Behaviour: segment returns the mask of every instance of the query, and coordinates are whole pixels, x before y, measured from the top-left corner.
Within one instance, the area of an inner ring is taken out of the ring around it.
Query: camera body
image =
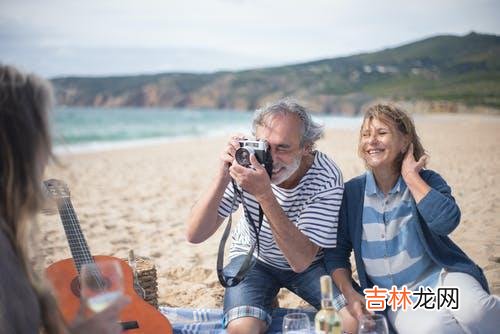
[[[255,141],[251,140],[240,140],[239,143],[240,147],[236,150],[235,154],[235,158],[238,163],[239,164],[245,167],[250,167],[251,164],[250,159],[250,155],[254,154],[256,158],[264,167],[268,173],[270,177],[272,173],[272,158],[270,150],[269,145],[266,141],[262,140]]]

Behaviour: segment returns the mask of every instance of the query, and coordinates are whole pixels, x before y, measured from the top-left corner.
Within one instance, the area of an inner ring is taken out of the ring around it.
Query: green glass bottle
[[[341,334],[341,324],[340,319],[337,312],[333,306],[333,286],[331,278],[328,274],[320,277],[321,295],[321,310],[318,311],[315,317],[315,330],[316,334]]]

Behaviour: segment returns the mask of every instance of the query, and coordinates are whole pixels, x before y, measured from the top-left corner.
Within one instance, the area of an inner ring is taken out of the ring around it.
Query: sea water
[[[83,107],[57,107],[51,115],[53,142],[57,152],[64,152],[89,151],[110,148],[127,147],[188,138],[224,135],[228,135],[236,133],[251,134],[251,122],[253,113],[233,110],[145,108],[105,108]],[[358,128],[362,121],[358,118],[324,115],[313,115],[314,119],[329,128]]]

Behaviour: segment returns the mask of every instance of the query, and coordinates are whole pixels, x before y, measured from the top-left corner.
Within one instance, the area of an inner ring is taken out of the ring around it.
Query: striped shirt
[[[413,198],[401,175],[395,185],[386,196],[377,187],[373,174],[369,170],[366,177],[363,214],[363,229],[361,247],[361,254],[368,276],[372,282],[380,287],[389,289],[394,285],[399,288],[405,285],[410,289],[415,290],[420,286],[436,287],[440,269],[428,255],[419,239],[417,230],[418,216],[413,214]]]
[[[272,190],[278,202],[290,221],[315,244],[322,248],[330,248],[335,247],[336,243],[338,220],[338,213],[341,203],[344,186],[341,172],[335,163],[323,153],[316,151],[313,164],[294,189],[285,189],[272,184]],[[275,241],[268,221],[264,214],[261,230],[259,235],[260,251],[258,259],[277,268],[291,270],[290,266]],[[243,213],[240,221],[232,233],[232,244],[230,250],[230,258],[247,253],[255,239],[255,231],[250,225]],[[226,189],[218,210],[218,215],[224,218],[230,214],[233,195],[233,187],[231,182]],[[246,206],[255,224],[258,224],[259,212],[259,204],[253,195],[243,191]],[[233,212],[239,207],[241,200],[238,195]],[[314,261],[321,259],[324,251],[320,250]]]

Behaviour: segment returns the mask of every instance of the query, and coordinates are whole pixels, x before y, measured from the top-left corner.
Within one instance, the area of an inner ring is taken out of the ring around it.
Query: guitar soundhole
[[[71,290],[74,295],[79,298],[81,297],[81,286],[79,278],[79,276],[76,276],[71,282]],[[99,283],[100,284],[104,283],[104,286],[107,287],[111,285],[109,278],[103,277],[98,277],[100,278],[96,280],[96,287]]]

